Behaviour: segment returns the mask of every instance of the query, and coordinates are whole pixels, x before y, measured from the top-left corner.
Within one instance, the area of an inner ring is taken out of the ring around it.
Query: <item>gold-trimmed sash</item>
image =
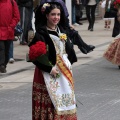
[[[71,84],[74,89],[74,84],[73,77],[71,72],[66,65],[60,55],[57,55],[57,63],[56,63],[58,67],[60,70]]]

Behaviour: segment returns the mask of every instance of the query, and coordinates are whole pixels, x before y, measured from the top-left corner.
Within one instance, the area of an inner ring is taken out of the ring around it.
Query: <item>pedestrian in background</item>
[[[13,41],[11,41],[9,51],[9,63],[11,63],[11,64],[15,62],[14,57],[14,46]]]
[[[79,5],[80,4],[79,0],[72,0],[72,25],[79,25],[79,24],[75,22],[77,22],[76,19],[76,5]]]
[[[111,5],[111,0],[106,0],[102,2],[101,5],[102,8],[105,8],[105,13],[104,17],[105,23],[104,28],[108,30],[110,29],[111,21],[111,19],[115,19],[111,17],[110,7]]]
[[[120,22],[118,20],[118,15],[117,17],[118,10],[115,6],[114,8],[114,1],[117,1],[115,0],[111,3],[110,11],[111,15],[111,17],[114,17],[114,24],[112,33],[112,37],[115,37],[120,34]]]
[[[9,63],[13,64],[15,62],[14,57],[14,45],[13,41],[17,39],[14,37],[15,38],[11,41],[9,51]],[[14,5],[13,0],[11,0],[11,4]],[[16,0],[15,1],[16,3]]]
[[[88,30],[93,31],[94,29],[95,17],[95,13],[97,5],[99,2],[99,0],[81,0],[83,5],[85,6],[86,10],[86,15],[89,23]]]
[[[80,21],[82,17],[83,14],[82,9],[83,7],[81,3],[80,5],[80,3],[82,1],[78,0],[79,2],[77,5],[76,3],[76,23],[80,24],[78,25],[82,25],[84,24],[80,22],[82,21]]]
[[[115,20],[113,32],[113,37],[115,37],[113,41],[112,40],[112,44],[111,42],[110,44],[105,52],[103,56],[105,57],[103,58],[105,58],[112,63],[116,65],[118,65],[118,66],[120,70],[120,30],[119,32],[120,28],[119,29],[120,25],[120,2],[115,0],[115,1],[112,2],[111,11],[114,16],[115,14]]]
[[[9,59],[9,50],[11,42],[14,38],[14,29],[18,22],[19,22],[20,18],[18,7],[15,1],[13,0],[0,0],[0,72],[2,73],[6,73],[6,69]]]
[[[74,84],[73,80],[71,64],[72,64],[77,61],[76,57],[75,52],[72,47],[69,40],[69,37],[66,36],[66,30],[65,26],[66,22],[64,12],[62,6],[58,3],[53,2],[55,3],[46,3],[42,5],[37,9],[36,13],[38,17],[34,19],[39,19],[39,21],[36,25],[37,27],[34,39],[32,41],[29,46],[30,46],[30,51],[29,54],[32,57],[30,53],[34,52],[33,53],[33,57],[34,56],[35,48],[38,50],[40,46],[41,48],[40,43],[42,44],[41,55],[39,60],[34,60],[33,62],[36,66],[34,75],[33,88],[32,107],[33,105],[32,114],[33,112],[32,120],[77,120],[76,109],[76,103],[74,89]],[[43,53],[45,49],[47,49],[47,53]],[[39,47],[38,48],[34,47],[37,45]],[[45,55],[46,57],[48,59],[45,59]],[[47,48],[45,47],[47,44]],[[31,49],[33,47],[34,49]],[[39,42],[39,46],[38,45]]]
[[[20,24],[23,30],[23,32],[20,37],[20,44],[23,45],[27,45],[28,41],[28,31],[31,30],[32,30],[32,22],[33,8],[33,0],[17,0],[18,6],[19,6],[20,16]]]

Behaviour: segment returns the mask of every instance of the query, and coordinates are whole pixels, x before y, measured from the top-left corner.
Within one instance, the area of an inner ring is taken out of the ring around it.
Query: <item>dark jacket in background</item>
[[[16,0],[18,5],[22,7],[32,8],[33,6],[33,0]]]
[[[24,44],[23,45],[27,43],[28,41],[28,31],[31,30],[32,30],[32,23],[33,9],[33,0],[17,0],[18,6],[19,6],[20,16],[20,24],[23,30],[23,32],[20,37],[20,44]]]

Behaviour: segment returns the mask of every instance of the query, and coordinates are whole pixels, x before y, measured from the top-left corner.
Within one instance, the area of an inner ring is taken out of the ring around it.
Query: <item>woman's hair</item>
[[[50,13],[52,10],[56,8],[59,9],[61,14],[60,15],[60,19],[59,26],[60,24],[63,28],[66,24],[66,20],[63,8],[62,7],[59,3],[53,2],[51,3],[44,3],[43,5],[39,6],[37,10],[36,9],[35,18],[35,25],[36,29],[39,27],[45,26],[47,24],[47,20],[46,15]]]
[[[45,14],[49,14],[52,10],[56,8],[60,10],[61,12],[61,7],[59,5],[53,4],[50,5],[49,3],[47,7],[46,5],[46,8],[42,8],[46,10],[42,11],[44,15]]]

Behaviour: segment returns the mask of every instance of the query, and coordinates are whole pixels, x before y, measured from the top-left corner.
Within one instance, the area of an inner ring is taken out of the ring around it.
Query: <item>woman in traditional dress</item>
[[[59,3],[58,3],[52,2],[54,3],[46,3],[42,5],[37,9],[35,17],[38,25],[37,24],[35,36],[31,43],[29,44],[30,48],[31,46],[36,44],[36,42],[40,41],[44,42],[47,47],[47,51],[46,56],[48,60],[48,61],[41,57],[42,60],[36,60],[33,62],[36,66],[34,76],[33,84],[32,103],[32,120],[77,120],[76,111],[76,104],[74,90],[74,85],[72,72],[71,65],[72,64],[77,61],[77,59],[71,43],[68,37],[67,38],[65,32],[65,28],[64,28],[66,23],[64,14],[63,9]],[[47,64],[44,63],[47,62]],[[44,61],[42,62],[39,61]]]
[[[112,63],[119,66],[118,67],[120,70],[120,34],[118,34],[114,39],[110,45],[108,47],[103,56],[105,57],[103,58],[105,58]],[[117,11],[119,12],[116,13],[117,17],[115,18],[120,25],[120,12],[118,9]],[[114,3],[113,1],[113,5],[115,5]],[[115,6],[113,7],[117,8]],[[116,30],[119,31],[119,29]]]
[[[103,58],[105,58],[112,63],[116,65],[118,65],[118,66],[120,70],[120,34],[115,38],[114,39],[110,45],[108,47],[103,56],[105,57]]]

